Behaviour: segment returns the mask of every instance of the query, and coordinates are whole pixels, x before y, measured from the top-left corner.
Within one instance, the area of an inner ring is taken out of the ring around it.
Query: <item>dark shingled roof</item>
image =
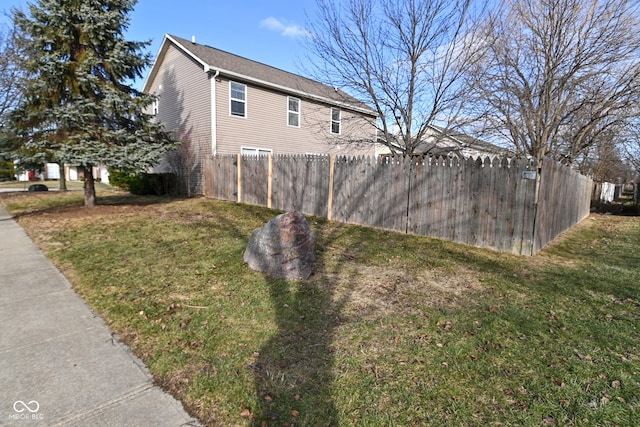
[[[301,76],[255,61],[208,46],[200,44],[172,35],[166,35],[169,39],[174,41],[202,62],[211,67],[214,71],[219,70],[221,75],[231,77],[240,80],[244,78],[250,82],[286,92],[302,97],[306,96],[321,101],[338,104],[343,107],[350,107],[374,116],[378,114],[370,107],[341,90]]]

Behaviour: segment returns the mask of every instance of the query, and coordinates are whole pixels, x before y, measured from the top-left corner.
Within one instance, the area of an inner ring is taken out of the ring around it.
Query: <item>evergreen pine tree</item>
[[[137,0],[39,0],[29,6],[29,14],[14,10],[14,21],[27,36],[27,48],[36,54],[31,56],[26,66],[33,77],[26,86],[24,97],[12,114],[13,130],[29,150],[48,152],[58,162],[82,166],[84,170],[85,206],[92,206],[96,204],[95,188],[92,167],[100,163],[120,170],[141,171],[156,164],[164,152],[176,146],[167,133],[145,110],[155,100],[152,95],[144,94],[132,87],[132,83],[152,61],[150,55],[144,52],[150,42],[135,42],[124,40],[123,33],[129,25],[129,17]]]

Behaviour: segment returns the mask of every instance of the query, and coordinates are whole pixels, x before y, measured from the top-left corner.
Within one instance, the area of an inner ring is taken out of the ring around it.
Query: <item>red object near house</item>
[[[28,174],[28,180],[31,181],[35,181],[37,179],[35,171],[29,171]]]

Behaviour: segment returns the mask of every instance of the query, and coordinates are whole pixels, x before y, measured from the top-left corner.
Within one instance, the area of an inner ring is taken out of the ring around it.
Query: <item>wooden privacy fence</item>
[[[561,233],[574,226],[589,214],[592,180],[547,158],[539,168],[535,161],[527,159],[470,159],[418,157],[392,157],[386,158],[289,155],[261,156],[217,155],[207,160],[205,179],[205,195],[219,199],[259,205],[283,211],[297,210],[307,214],[343,222],[359,224],[432,237],[523,255],[535,254]]]

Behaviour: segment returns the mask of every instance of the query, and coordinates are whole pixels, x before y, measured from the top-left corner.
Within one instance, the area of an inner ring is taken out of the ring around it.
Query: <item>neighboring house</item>
[[[84,180],[84,169],[82,166],[74,165],[65,165],[65,179],[71,181],[75,181]],[[109,182],[109,175],[108,168],[104,165],[100,164],[92,167],[92,172],[93,176],[96,181],[108,184]]]
[[[204,160],[214,154],[303,154],[376,155],[375,128],[376,113],[371,108],[340,90],[300,76],[211,47],[167,34],[143,88],[144,92],[159,95],[151,111],[183,144],[157,170],[178,173],[183,184],[187,183],[192,192],[203,194]]]
[[[34,171],[26,171],[16,175],[16,179],[20,181],[47,180],[58,180],[61,178],[60,173],[60,166],[56,163],[45,163],[45,164],[41,173]],[[66,181],[79,181],[84,180],[84,170],[81,166],[73,165],[65,165],[64,170],[64,176]],[[103,165],[93,166],[93,175],[96,180],[103,183],[109,183],[109,177],[108,168]]]
[[[447,130],[443,128],[435,126],[430,126],[418,145],[412,155],[454,156],[462,158],[467,158],[471,157],[476,158],[480,157],[484,158],[507,157],[514,155],[509,150],[479,139],[458,132]],[[387,148],[384,154],[388,155],[391,151]]]

